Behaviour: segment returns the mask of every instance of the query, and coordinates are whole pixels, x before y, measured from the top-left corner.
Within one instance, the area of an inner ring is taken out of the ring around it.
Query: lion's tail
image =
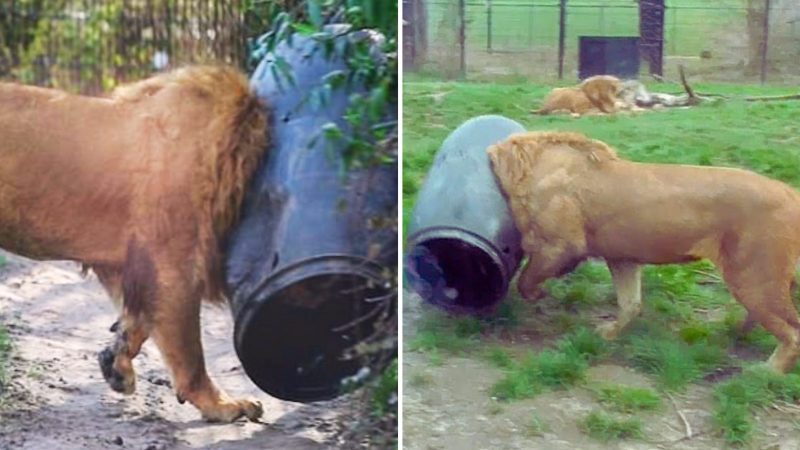
[[[269,144],[267,116],[265,106],[252,91],[246,77],[236,69],[226,67],[200,66],[183,69],[175,74],[178,82],[191,84],[210,99],[212,111],[208,134],[214,138],[210,148],[201,153],[196,176],[198,205],[201,210],[196,275],[205,282],[206,298],[212,300],[223,299],[222,261],[223,257],[221,246],[226,236],[239,219],[240,211],[250,179]]]

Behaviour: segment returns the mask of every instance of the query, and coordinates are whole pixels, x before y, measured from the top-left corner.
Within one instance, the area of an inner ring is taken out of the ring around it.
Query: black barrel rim
[[[341,359],[341,351],[359,341],[345,337],[349,331],[328,321],[347,316],[349,309],[369,308],[370,299],[391,295],[391,287],[387,283],[382,266],[367,259],[350,255],[328,254],[302,260],[282,268],[263,281],[253,292],[252,298],[235,318],[234,342],[237,354],[249,378],[263,390],[276,398],[300,402],[311,402],[333,399],[348,389],[356,387],[366,379],[382,370],[390,361],[390,351],[380,352],[367,358],[349,360]],[[349,286],[367,286],[364,297],[357,301],[333,295],[310,301],[318,303],[308,308],[291,301],[292,291],[304,283],[345,289]],[[368,334],[379,316],[376,311],[367,310],[362,321],[360,316],[342,320],[343,325],[359,321],[357,325],[364,334]],[[286,342],[286,339],[298,339],[315,334],[320,338],[312,342]],[[258,326],[272,319],[275,329]]]
[[[437,226],[423,229],[415,233],[408,238],[408,246],[411,250],[406,256],[406,268],[416,267],[416,263],[411,256],[417,247],[427,247],[432,242],[446,240],[457,242],[461,245],[470,247],[479,251],[479,258],[484,258],[484,263],[477,263],[488,271],[496,271],[495,277],[490,277],[496,284],[491,286],[485,291],[479,289],[469,293],[475,293],[479,296],[489,295],[488,301],[480,302],[469,301],[465,304],[438,301],[435,297],[425,296],[413,282],[414,276],[410,276],[412,288],[428,303],[452,313],[459,314],[488,314],[494,311],[496,307],[502,300],[509,287],[508,269],[502,257],[502,253],[494,244],[477,234],[461,228],[446,226]],[[456,295],[461,295],[457,291]]]

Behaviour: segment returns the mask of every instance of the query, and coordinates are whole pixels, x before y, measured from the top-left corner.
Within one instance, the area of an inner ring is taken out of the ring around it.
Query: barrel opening
[[[383,332],[379,323],[391,316],[391,308],[396,307],[396,303],[383,301],[392,297],[392,289],[363,274],[331,273],[302,278],[270,293],[259,293],[260,298],[250,299],[256,307],[245,320],[237,320],[236,340],[239,357],[249,377],[262,389],[274,396],[286,400],[306,402],[332,399],[341,394],[347,383],[353,381],[355,385],[369,374],[382,369],[388,361],[388,353],[349,357],[355,346]]]
[[[505,289],[502,271],[495,259],[483,249],[457,238],[433,238],[421,242],[413,247],[407,261],[408,278],[412,287],[424,300],[450,312],[476,314],[491,312],[496,304],[500,301]]]

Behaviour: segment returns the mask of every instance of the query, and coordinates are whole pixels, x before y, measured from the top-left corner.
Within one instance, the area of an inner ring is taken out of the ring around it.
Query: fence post
[[[487,8],[487,52],[490,53],[492,52],[492,0],[486,0]]]
[[[465,0],[459,0],[458,4],[459,6],[459,35],[460,57],[460,75],[463,79],[466,74],[466,66],[465,43],[465,28],[466,24],[465,15]]]
[[[564,62],[565,44],[566,22],[566,10],[567,0],[560,0],[559,21],[559,37],[558,60],[558,76],[560,80],[563,79],[563,70]]]
[[[767,68],[768,41],[769,31],[769,20],[770,0],[765,0],[765,4],[762,40],[761,45],[760,83],[764,84],[766,80]]]

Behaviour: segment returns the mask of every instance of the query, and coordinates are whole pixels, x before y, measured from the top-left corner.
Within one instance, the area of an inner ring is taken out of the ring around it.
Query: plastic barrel
[[[247,193],[240,223],[227,243],[226,282],[235,322],[234,340],[236,352],[248,376],[264,391],[280,399],[308,402],[334,398],[384,368],[396,353],[396,348],[375,352],[366,357],[348,358],[347,353],[374,333],[380,320],[396,320],[396,289],[386,278],[397,265],[397,236],[392,221],[380,220],[397,215],[397,163],[347,171],[343,165],[341,145],[319,136],[324,124],[334,122],[347,134],[351,133],[344,119],[352,93],[359,89],[349,87],[330,90],[328,102],[309,101],[310,93],[321,85],[323,76],[335,70],[348,70],[339,52],[328,53],[319,42],[296,34],[289,43],[282,43],[260,63],[250,82],[271,108],[271,146]],[[290,83],[277,66],[276,55],[292,67],[294,81]],[[352,35],[335,38],[337,48],[356,37]],[[396,120],[396,104],[386,110],[387,120]],[[359,33],[357,39],[374,39],[375,34]]]
[[[412,214],[406,248],[405,271],[409,285],[427,302],[453,313],[484,314],[492,311],[505,296],[522,257],[521,237],[514,224],[509,207],[496,180],[486,150],[488,146],[503,140],[513,133],[524,131],[523,127],[515,121],[499,116],[480,116],[465,122],[450,134],[442,145],[419,193]]]

